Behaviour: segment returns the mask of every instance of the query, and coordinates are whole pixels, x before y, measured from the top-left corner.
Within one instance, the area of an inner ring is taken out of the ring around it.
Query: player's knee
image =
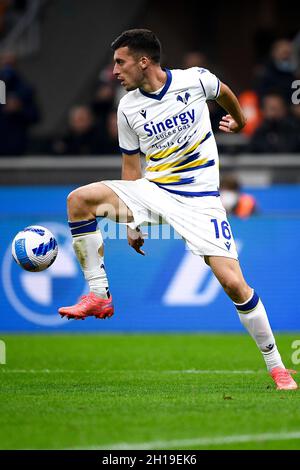
[[[67,199],[67,204],[69,209],[71,209],[84,202],[84,191],[82,191],[82,188],[77,188],[68,194]]]
[[[70,193],[69,194],[67,198],[67,202],[68,212],[70,217],[84,217],[85,213],[88,209],[87,198],[87,193],[83,186],[74,190]]]
[[[225,291],[228,295],[230,298],[235,299],[240,298],[241,295],[243,295],[244,288],[243,284],[239,278],[240,277],[234,276],[233,275],[229,277],[222,280],[221,283]]]

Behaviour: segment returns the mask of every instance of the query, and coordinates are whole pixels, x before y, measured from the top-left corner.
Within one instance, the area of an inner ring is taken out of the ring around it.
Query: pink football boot
[[[79,302],[73,306],[63,307],[59,308],[59,313],[62,317],[66,317],[69,319],[83,320],[89,316],[93,316],[99,319],[104,319],[113,315],[114,311],[112,300],[112,296],[106,299],[99,297],[92,292],[88,293],[90,294],[81,297]]]
[[[270,374],[275,383],[277,387],[275,388],[278,390],[294,390],[298,388],[297,384],[294,380],[291,375],[296,373],[296,371],[283,368],[279,367],[274,367],[270,372]]]

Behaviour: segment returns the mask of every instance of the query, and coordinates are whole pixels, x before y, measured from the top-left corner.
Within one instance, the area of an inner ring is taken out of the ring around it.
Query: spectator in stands
[[[27,7],[27,0],[0,0],[0,38],[5,37],[10,31],[18,22],[21,17],[25,12]]]
[[[36,103],[33,89],[18,72],[16,66],[16,58],[14,54],[10,53],[4,53],[0,59],[0,80],[4,81],[6,86],[6,104],[0,106],[0,156],[11,155],[23,155],[26,151],[29,138],[29,130],[32,125],[38,122],[40,117],[38,107]]]
[[[11,0],[1,0],[0,3],[0,38],[1,38],[5,35],[6,31],[6,17],[7,11],[10,6],[11,2]]]
[[[299,144],[299,137],[297,133],[297,129],[295,124],[289,115],[287,106],[283,98],[277,94],[268,94],[263,99],[262,106],[263,120],[261,125],[254,133],[249,144],[249,151],[255,153],[291,153],[300,151]]]
[[[192,67],[199,67],[208,68],[208,64],[206,55],[200,51],[195,50],[193,51],[189,51],[183,55],[183,64],[182,66],[183,68],[184,69]]]
[[[282,95],[288,105],[290,104],[291,98],[291,84],[296,78],[296,64],[293,55],[293,49],[292,42],[287,39],[280,39],[275,41],[271,49],[271,56],[269,61],[260,71],[257,77],[256,89],[258,94],[261,99],[267,94],[275,92]]]
[[[296,70],[296,74],[299,79],[300,73],[300,29],[293,39],[293,49],[295,61]]]
[[[113,93],[113,97],[112,106],[110,111],[117,107],[121,98],[126,94],[126,90],[121,86],[119,81],[116,78],[113,73],[114,63],[112,60],[110,63],[106,64],[99,74],[100,87],[104,85],[108,85],[112,89]],[[102,95],[102,101],[103,99],[103,92]],[[96,100],[97,102],[97,95]]]
[[[291,109],[290,107],[292,117],[293,119],[297,124],[298,127],[300,124],[300,102],[299,104],[291,105]]]
[[[94,117],[89,107],[85,106],[75,106],[70,110],[69,117],[69,130],[65,136],[55,141],[52,146],[54,153],[65,155],[92,155],[99,154],[101,149],[99,132],[94,123]]]
[[[260,125],[262,120],[262,116],[260,108],[259,101],[257,94],[252,90],[244,90],[239,96],[239,101],[242,109],[247,120],[246,124],[241,132],[247,136],[251,136],[259,125]]]
[[[91,104],[92,109],[100,125],[105,125],[109,114],[114,108],[115,93],[115,89],[112,82],[101,82],[98,86],[95,97]]]
[[[257,204],[255,199],[252,195],[241,192],[241,187],[239,183],[237,178],[233,175],[228,175],[221,178],[220,190],[220,194],[221,200],[228,214],[236,215],[238,217],[242,218],[246,218],[256,213],[257,211]]]
[[[108,114],[103,133],[103,130],[100,134],[101,136],[100,153],[109,155],[112,154],[119,154],[120,152],[118,140],[117,116],[116,111],[112,111]]]
[[[298,142],[297,148],[300,153],[300,104],[297,105],[291,105],[290,109],[291,113],[291,120],[295,127],[296,131],[295,131],[297,136]]]

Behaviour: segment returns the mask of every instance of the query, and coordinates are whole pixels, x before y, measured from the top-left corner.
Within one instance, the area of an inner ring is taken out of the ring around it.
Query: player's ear
[[[147,66],[148,68],[149,62],[149,58],[145,56],[142,56],[140,59],[140,66],[142,70],[146,70]]]

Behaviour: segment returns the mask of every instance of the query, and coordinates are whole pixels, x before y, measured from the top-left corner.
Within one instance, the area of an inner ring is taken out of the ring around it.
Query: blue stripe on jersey
[[[206,135],[202,140],[200,143],[201,144],[206,141],[206,140],[212,136],[212,131],[209,131]]]
[[[167,191],[171,193],[172,193],[188,197],[199,197],[212,196],[219,197],[220,195],[219,191],[215,191],[197,192],[190,192],[170,189],[166,188],[159,183],[152,182],[154,183],[158,186]]]
[[[199,142],[199,145],[195,148],[194,148],[188,152],[187,151],[184,155],[186,156],[189,155],[197,149],[200,144]]]
[[[219,94],[220,88],[220,81],[218,78],[218,85],[216,94],[215,99],[217,99]]]
[[[212,136],[212,132],[210,130],[205,136],[199,143],[200,146],[203,142],[204,142],[210,137]],[[186,153],[185,154],[185,155],[189,155],[191,153],[196,149],[194,147],[194,149]]]
[[[167,92],[169,88],[172,81],[172,74],[170,70],[168,69],[162,69],[166,72],[167,76],[167,79],[165,84],[163,88],[159,94],[154,94],[148,93],[142,89],[140,87],[139,91],[145,96],[149,98],[155,99],[160,101],[164,96]]]
[[[189,143],[188,141],[186,142],[180,147],[179,147],[177,151],[180,151],[186,147]]]
[[[15,243],[15,253],[17,258],[20,263],[26,270],[31,271],[35,271],[36,267],[29,258],[26,251],[25,243],[25,239],[18,239]]]
[[[128,125],[130,128],[131,130],[131,127],[129,123],[128,119],[125,113],[122,111],[123,114],[126,120]]]
[[[241,305],[239,304],[234,303],[235,306],[238,312],[241,313],[245,314],[249,313],[255,309],[259,301],[259,297],[257,293],[254,290],[253,295],[250,300],[246,303]]]
[[[175,165],[174,166],[175,169],[176,167],[184,165],[188,163],[192,162],[198,158],[200,154],[200,152],[198,152],[196,153],[191,155],[186,159],[182,160],[178,163]]]
[[[202,87],[205,98],[206,96],[206,92],[203,84],[200,78],[199,79],[200,83]]]
[[[121,147],[119,147],[120,151],[125,154],[130,155],[132,155],[136,153],[140,152],[140,148],[138,148],[134,150],[128,150]]]
[[[214,160],[211,160],[207,162],[207,163],[190,168],[186,168],[181,170],[179,169],[175,171],[172,171],[172,174],[180,173],[185,172],[191,171],[208,167],[216,165]]]

